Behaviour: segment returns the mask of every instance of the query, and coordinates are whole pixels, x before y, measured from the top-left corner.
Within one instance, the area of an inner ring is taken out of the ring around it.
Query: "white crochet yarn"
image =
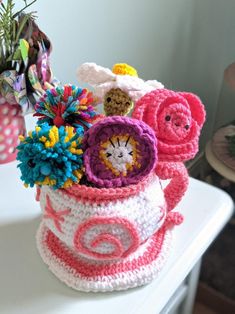
[[[130,222],[137,231],[140,243],[144,242],[147,239],[161,227],[164,221],[166,213],[165,210],[165,202],[164,195],[158,177],[154,176],[143,191],[139,192],[138,195],[132,196],[122,200],[112,201],[103,204],[85,203],[70,196],[59,190],[56,191],[46,185],[41,188],[40,203],[44,216],[47,214],[47,197],[49,197],[51,205],[54,211],[58,213],[62,211],[69,210],[70,212],[62,217],[64,221],[59,221],[61,230],[58,229],[53,219],[44,218],[44,224],[63,242],[69,247],[75,250],[74,245],[74,235],[81,224],[94,217],[119,218],[123,218]],[[128,230],[119,223],[105,224],[101,223],[90,227],[86,232],[83,238],[83,246],[89,247],[91,241],[101,234],[109,234],[120,240],[125,251],[130,248],[132,240]],[[97,253],[109,254],[113,248],[111,244],[104,243],[94,248],[88,248]],[[89,255],[89,258],[96,258]]]
[[[102,84],[106,82],[113,81],[115,80],[116,76],[110,69],[106,68],[105,68],[94,63],[84,63],[79,67],[77,71],[77,75],[78,79],[84,82],[91,84],[92,86]]]
[[[102,67],[94,63],[84,63],[78,68],[77,73],[78,80],[82,82],[90,84],[94,88],[94,92],[101,102],[103,100],[104,96],[109,90],[118,88],[127,93],[131,99],[135,102],[147,93],[153,90],[157,89],[164,88],[163,84],[155,80],[151,80],[145,81],[140,78],[134,76],[126,75],[118,75],[113,73],[110,69]]]

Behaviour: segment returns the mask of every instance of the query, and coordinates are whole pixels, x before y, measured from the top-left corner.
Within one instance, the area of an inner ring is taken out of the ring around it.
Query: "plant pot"
[[[17,104],[10,104],[6,102],[4,98],[0,96],[0,164],[8,163],[15,160],[17,153],[16,148],[19,142],[19,135],[25,135],[25,123],[23,115],[22,117],[21,107]]]
[[[164,264],[169,252],[171,240],[171,229],[172,225],[169,221],[164,194],[159,179],[154,173],[135,185],[119,188],[94,188],[83,185],[76,185],[66,190],[61,189],[56,191],[46,185],[38,189],[37,198],[43,211],[42,220],[37,235],[37,245],[41,257],[55,275],[69,286],[77,290],[86,291],[104,291],[121,290],[146,284],[156,277]]]

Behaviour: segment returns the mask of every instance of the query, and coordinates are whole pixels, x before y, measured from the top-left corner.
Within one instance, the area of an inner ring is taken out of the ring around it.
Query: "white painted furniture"
[[[232,215],[233,203],[230,197],[225,193],[218,189],[191,178],[188,192],[178,207],[185,217],[185,222],[174,230],[174,245],[171,255],[160,276],[149,285],[123,292],[89,294],[76,292],[62,283],[49,271],[37,252],[35,240],[35,235],[40,219],[40,211],[38,203],[34,199],[34,189],[25,189],[18,178],[19,174],[15,162],[0,166],[0,313],[7,314],[95,314],[144,314],[173,313],[180,306],[179,314],[191,314],[200,266],[200,260],[205,251]]]
[[[213,152],[211,145],[211,141],[209,141],[206,146],[205,151],[206,158],[211,167],[222,176],[232,182],[235,182],[235,171],[227,166],[221,161],[217,158]]]

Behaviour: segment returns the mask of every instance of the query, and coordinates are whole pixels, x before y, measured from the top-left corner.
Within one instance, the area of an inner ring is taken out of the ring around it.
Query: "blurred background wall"
[[[156,79],[163,82],[165,86],[171,89],[190,91],[197,93],[204,102],[207,112],[207,122],[203,130],[202,145],[210,138],[213,130],[225,67],[235,61],[235,0],[117,0],[78,0],[38,0],[33,7],[38,13],[38,23],[52,41],[53,47],[51,58],[52,67],[56,76],[64,83],[68,82],[77,84],[76,75],[76,68],[83,62],[92,61],[104,66],[110,67],[117,62],[128,62],[138,70],[139,76],[145,79]],[[225,109],[229,113],[225,116],[235,116],[235,104],[228,103]]]

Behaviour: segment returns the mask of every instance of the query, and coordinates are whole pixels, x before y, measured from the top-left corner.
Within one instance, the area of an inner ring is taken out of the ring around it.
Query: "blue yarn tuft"
[[[51,185],[54,189],[63,188],[70,178],[75,183],[79,182],[80,177],[75,174],[76,170],[79,170],[82,175],[83,159],[83,154],[81,149],[81,145],[83,133],[83,128],[73,129],[75,128],[70,127],[74,132],[71,138],[68,139],[68,131],[66,127],[62,126],[58,128],[54,126],[49,126],[46,122],[21,141],[20,145],[17,147],[18,151],[17,158],[20,162],[19,166],[21,173],[21,180],[32,188],[35,184],[42,185],[46,184]],[[58,134],[59,140],[51,147],[46,147],[45,140],[50,141],[49,135],[52,129],[54,130],[58,130]],[[80,151],[72,152],[73,148]]]

